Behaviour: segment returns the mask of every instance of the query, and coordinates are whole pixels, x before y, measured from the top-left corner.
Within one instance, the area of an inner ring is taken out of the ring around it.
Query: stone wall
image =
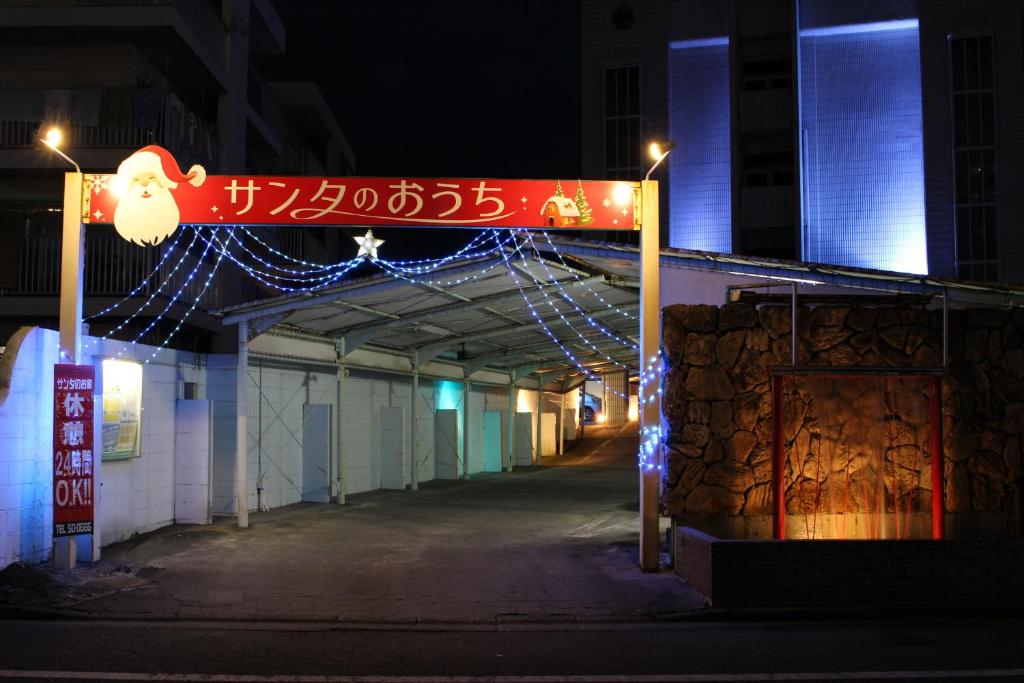
[[[725,536],[762,536],[770,534],[770,414],[769,367],[790,364],[790,306],[734,303],[723,306],[675,305],[663,309],[663,343],[668,363],[663,406],[668,429],[663,503],[666,514],[681,522]],[[1020,531],[1021,435],[1024,425],[1024,310],[974,309],[949,311],[948,371],[943,378],[944,492],[948,531],[966,535],[983,531]],[[936,367],[942,365],[942,313],[919,308],[854,304],[801,307],[798,312],[798,364],[804,366],[851,367]],[[795,488],[813,479],[819,493],[827,489],[822,464],[823,417],[833,410],[798,386],[787,394],[785,422],[788,515],[802,512],[790,499]],[[887,449],[901,449],[905,473],[886,495],[905,495],[909,512],[927,514],[931,494],[928,451],[928,413],[923,416],[897,416],[885,427],[896,434]],[[874,503],[866,499],[851,502],[851,512],[868,512]],[[855,395],[847,400],[852,415],[858,415]],[[924,385],[904,391],[911,399]]]

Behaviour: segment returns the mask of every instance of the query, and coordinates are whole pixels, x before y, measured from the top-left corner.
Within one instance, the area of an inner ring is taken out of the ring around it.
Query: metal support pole
[[[336,464],[332,481],[335,488],[334,497],[334,503],[345,505],[346,489],[345,464],[343,442],[343,401],[345,394],[345,387],[347,372],[345,339],[341,338],[336,344],[336,351],[338,362],[336,385],[336,399],[337,407],[335,417],[335,431],[337,435],[337,446],[335,454]]]
[[[640,370],[644,368],[660,353],[660,251],[658,182],[645,180],[641,184],[640,289]],[[646,382],[639,397],[640,413],[639,417],[641,438],[645,438],[645,429],[657,431],[649,463],[639,471],[640,535],[639,562],[641,569],[652,572],[660,568],[659,501],[661,475],[663,470],[660,433],[661,407],[658,400],[647,401],[643,399],[659,390],[656,382]]]
[[[537,410],[535,420],[535,446],[533,456],[533,466],[540,466],[542,462],[542,432],[543,390],[544,376],[538,373],[537,386],[538,395],[537,400]]]
[[[79,172],[66,172],[65,179],[62,224],[61,276],[60,285],[59,336],[59,347],[62,357],[58,362],[79,364],[81,357],[81,341],[84,261],[84,226],[81,220],[83,175]],[[54,538],[52,553],[55,569],[75,569],[77,556],[77,542],[74,536]],[[99,528],[98,519],[94,519],[94,528]],[[94,508],[94,517],[99,510]],[[93,556],[98,555],[94,548]]]
[[[469,479],[469,450],[470,407],[470,395],[471,387],[468,378],[464,378],[463,413],[463,475],[463,479]]]
[[[783,431],[782,388],[783,378],[773,375],[770,380],[771,400],[771,460],[772,464],[771,473],[771,485],[773,517],[773,539],[780,540],[785,539],[785,501]]]
[[[506,427],[507,457],[507,471],[513,471],[515,464],[515,431],[516,409],[516,395],[515,372],[513,369],[509,374],[508,409],[508,418]]]
[[[247,431],[247,423],[248,351],[247,347],[248,335],[248,322],[243,320],[237,325],[238,341],[238,349],[236,379],[236,498],[237,526],[241,528],[248,527],[248,516]]]
[[[938,540],[944,539],[944,465],[942,435],[942,377],[936,376],[931,379],[930,415],[931,419],[931,455],[932,517],[932,538]]]
[[[557,450],[559,456],[564,454],[564,441],[565,427],[564,423],[565,409],[565,395],[564,391],[561,395],[560,404],[560,413],[556,422],[558,430],[558,446]]]
[[[410,484],[411,490],[418,490],[418,458],[416,450],[418,415],[417,407],[419,392],[419,356],[418,352],[414,352],[412,359],[412,370],[411,403],[410,413],[411,417],[410,452]]]
[[[791,286],[792,287],[791,304],[791,365],[795,367],[797,364],[797,289],[797,283],[793,282]]]

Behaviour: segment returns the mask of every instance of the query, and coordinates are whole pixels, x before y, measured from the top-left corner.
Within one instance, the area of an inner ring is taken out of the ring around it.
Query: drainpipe
[[[412,358],[411,419],[410,453],[411,461],[410,465],[411,469],[411,490],[418,490],[418,465],[416,449],[416,433],[418,420],[417,409],[417,401],[419,393],[419,352],[415,351]]]

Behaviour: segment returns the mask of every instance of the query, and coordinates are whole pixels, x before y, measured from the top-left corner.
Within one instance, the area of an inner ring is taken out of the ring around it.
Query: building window
[[[623,66],[605,68],[604,116],[605,176],[610,179],[639,180],[641,175],[642,155],[641,124],[640,65]]]
[[[998,280],[998,251],[996,175],[996,143],[993,68],[993,45],[991,36],[950,38],[952,117],[953,121],[956,247],[958,277],[978,280]]]

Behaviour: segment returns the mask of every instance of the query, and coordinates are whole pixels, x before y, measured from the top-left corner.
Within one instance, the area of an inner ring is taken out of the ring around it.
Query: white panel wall
[[[211,404],[207,399],[194,400],[177,400],[176,405],[174,448],[175,469],[174,474],[174,520],[180,524],[205,524],[211,521],[210,499],[211,449]]]
[[[9,394],[0,407],[0,569],[15,561],[40,562],[49,556],[52,540],[52,392],[46,389],[53,386],[53,367],[58,355],[58,338],[56,332],[36,328],[25,337],[11,372]]]

